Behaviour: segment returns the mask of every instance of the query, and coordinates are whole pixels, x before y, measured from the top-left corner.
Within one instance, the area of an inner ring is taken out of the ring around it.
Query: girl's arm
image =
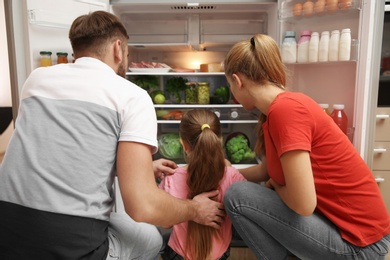
[[[283,154],[280,158],[285,178],[285,185],[283,186],[278,184],[271,179],[267,182],[266,186],[274,188],[286,205],[300,215],[307,216],[311,215],[315,210],[317,202],[314,182],[309,153],[308,151],[295,150],[297,151],[290,151]]]

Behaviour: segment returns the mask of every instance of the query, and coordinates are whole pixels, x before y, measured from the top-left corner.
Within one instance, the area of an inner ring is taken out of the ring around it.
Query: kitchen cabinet
[[[168,100],[163,104],[154,104],[155,110],[169,110],[167,111],[179,110],[184,112],[193,109],[208,109],[216,113],[220,119],[224,141],[231,134],[237,132],[242,132],[248,137],[251,148],[253,149],[256,141],[255,135],[255,127],[258,122],[259,114],[259,110],[247,111],[239,104],[234,103],[231,95],[229,103],[223,104],[184,104],[184,94],[181,103],[178,104],[171,102]],[[208,82],[210,85],[210,95],[211,97],[215,89],[221,86],[228,86],[224,72],[198,72],[182,73],[174,72],[148,73],[128,72],[127,77],[130,81],[134,76],[145,75],[153,75],[158,77],[160,83],[159,85],[160,89],[166,93],[165,89],[168,79],[175,77],[182,77],[190,82]],[[179,129],[180,119],[164,119],[158,118],[158,135],[169,133],[179,133]],[[237,168],[246,167],[256,162],[256,160],[255,160],[235,165]],[[163,157],[160,153],[156,153],[155,158],[156,159]],[[180,164],[184,163],[184,159],[174,160]]]
[[[376,179],[380,188],[382,195],[384,199],[389,213],[390,213],[390,133],[390,107],[378,107],[377,110],[376,116],[375,135],[375,139],[373,153],[373,172]]]

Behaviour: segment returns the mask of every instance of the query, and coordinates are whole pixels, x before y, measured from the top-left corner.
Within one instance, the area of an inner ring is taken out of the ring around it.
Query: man
[[[31,73],[23,88],[16,126],[0,170],[0,259],[151,259],[157,255],[161,245],[161,238],[155,226],[171,226],[177,223],[190,220],[217,228],[224,215],[221,204],[208,199],[217,195],[217,191],[199,195],[192,200],[179,200],[158,189],[154,177],[176,165],[168,161],[152,162],[152,154],[157,151],[157,128],[155,112],[150,98],[146,92],[124,78],[128,63],[127,32],[118,18],[108,12],[98,11],[77,18],[70,27],[69,36],[76,60],[75,64],[63,64],[37,69]],[[127,214],[111,214],[114,199],[112,185],[116,173]]]

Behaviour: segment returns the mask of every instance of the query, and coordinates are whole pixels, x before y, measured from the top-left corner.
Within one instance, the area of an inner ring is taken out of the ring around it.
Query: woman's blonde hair
[[[273,38],[267,35],[261,34],[257,34],[250,39],[238,42],[231,48],[226,57],[224,62],[225,76],[231,79],[233,74],[241,74],[250,80],[258,83],[261,85],[268,84],[272,84],[283,89],[286,84],[286,72],[283,64],[278,46]],[[265,154],[264,135],[262,125],[266,120],[266,116],[261,113],[257,127],[257,140],[255,149],[258,154],[264,156]]]
[[[188,174],[187,183],[189,189],[188,198],[191,199],[201,193],[218,189],[219,184],[225,173],[225,160],[222,144],[222,133],[219,119],[212,111],[203,109],[186,111],[181,120],[180,127],[180,136],[182,141],[190,152],[186,155],[187,169]],[[186,254],[185,259],[208,259],[212,252],[213,242],[213,236],[223,236],[217,229],[189,221],[186,243]],[[221,198],[215,200],[221,201]]]

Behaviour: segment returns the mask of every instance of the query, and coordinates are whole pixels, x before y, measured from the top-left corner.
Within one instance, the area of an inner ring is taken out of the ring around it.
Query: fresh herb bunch
[[[166,89],[167,93],[173,95],[176,103],[180,103],[181,101],[181,93],[185,88],[186,84],[188,81],[189,80],[182,78],[184,77],[172,77],[174,78],[169,78],[167,81]]]
[[[138,75],[134,77],[133,82],[135,84],[147,91],[150,92],[154,90],[159,88],[159,80],[157,76],[149,75]]]

